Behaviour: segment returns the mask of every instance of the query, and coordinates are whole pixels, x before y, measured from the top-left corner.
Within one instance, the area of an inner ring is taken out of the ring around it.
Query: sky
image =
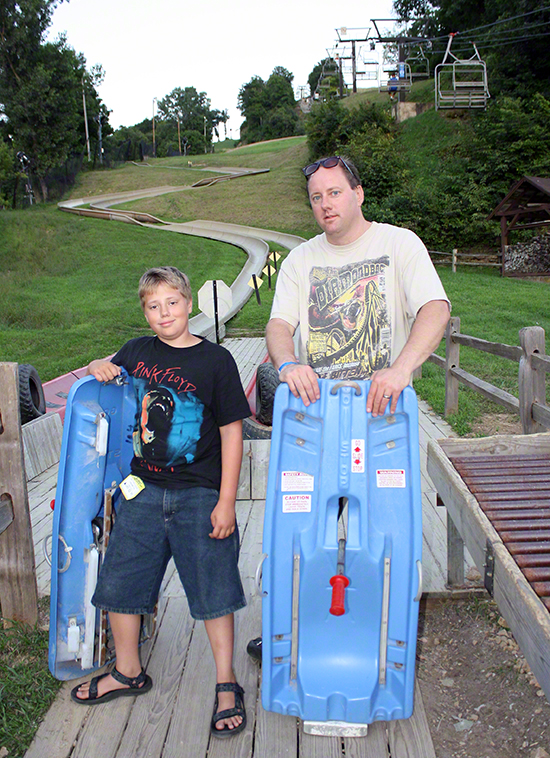
[[[388,19],[394,17],[391,0],[347,0],[339,10],[334,0],[318,0],[310,4],[301,0],[282,0],[262,2],[250,0],[196,0],[192,3],[179,0],[72,0],[58,5],[47,38],[52,41],[59,33],[66,32],[68,44],[86,57],[88,71],[95,64],[101,64],[106,72],[104,83],[97,90],[110,113],[111,127],[130,126],[153,116],[154,98],[161,99],[175,88],[193,86],[199,92],[206,92],[213,109],[228,110],[227,137],[238,138],[243,119],[237,107],[239,89],[255,75],[267,80],[275,66],[283,66],[294,74],[293,89],[307,85],[308,76],[315,65],[324,58],[338,40],[336,29],[348,28],[347,35],[340,33],[341,39],[364,38],[373,18]]]

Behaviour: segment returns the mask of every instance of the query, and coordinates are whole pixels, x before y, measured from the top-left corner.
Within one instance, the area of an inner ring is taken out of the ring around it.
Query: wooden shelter
[[[502,275],[508,275],[506,271],[506,256],[510,231],[543,227],[550,227],[550,178],[532,177],[525,176],[513,186],[506,196],[489,215],[488,219],[500,217],[501,229]],[[549,273],[546,271],[538,271],[539,274]],[[516,275],[523,275],[520,271]]]

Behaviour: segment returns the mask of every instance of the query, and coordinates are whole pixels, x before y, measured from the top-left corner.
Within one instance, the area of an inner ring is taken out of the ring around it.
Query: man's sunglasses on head
[[[334,156],[321,160],[317,161],[308,165],[301,170],[307,179],[311,176],[321,167],[329,169],[335,167],[341,162],[345,168],[351,175],[355,177],[354,173],[343,158],[339,156]]]

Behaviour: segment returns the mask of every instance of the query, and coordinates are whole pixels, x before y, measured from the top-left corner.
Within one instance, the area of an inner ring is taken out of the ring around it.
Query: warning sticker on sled
[[[281,471],[281,490],[284,492],[303,492],[307,491],[312,492],[314,489],[314,477],[309,474],[297,471]]]
[[[283,495],[282,500],[282,507],[283,513],[296,513],[311,512],[311,495],[307,494],[294,494],[292,495]]]
[[[406,481],[405,470],[399,469],[384,469],[376,471],[377,488],[406,488]]]

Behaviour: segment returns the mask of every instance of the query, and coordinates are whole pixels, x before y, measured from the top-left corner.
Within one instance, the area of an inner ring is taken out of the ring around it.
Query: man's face
[[[315,219],[332,244],[343,245],[355,241],[363,232],[364,220],[361,209],[364,196],[361,186],[352,189],[343,168],[339,165],[332,168],[320,167],[310,178],[308,184],[308,194]]]

